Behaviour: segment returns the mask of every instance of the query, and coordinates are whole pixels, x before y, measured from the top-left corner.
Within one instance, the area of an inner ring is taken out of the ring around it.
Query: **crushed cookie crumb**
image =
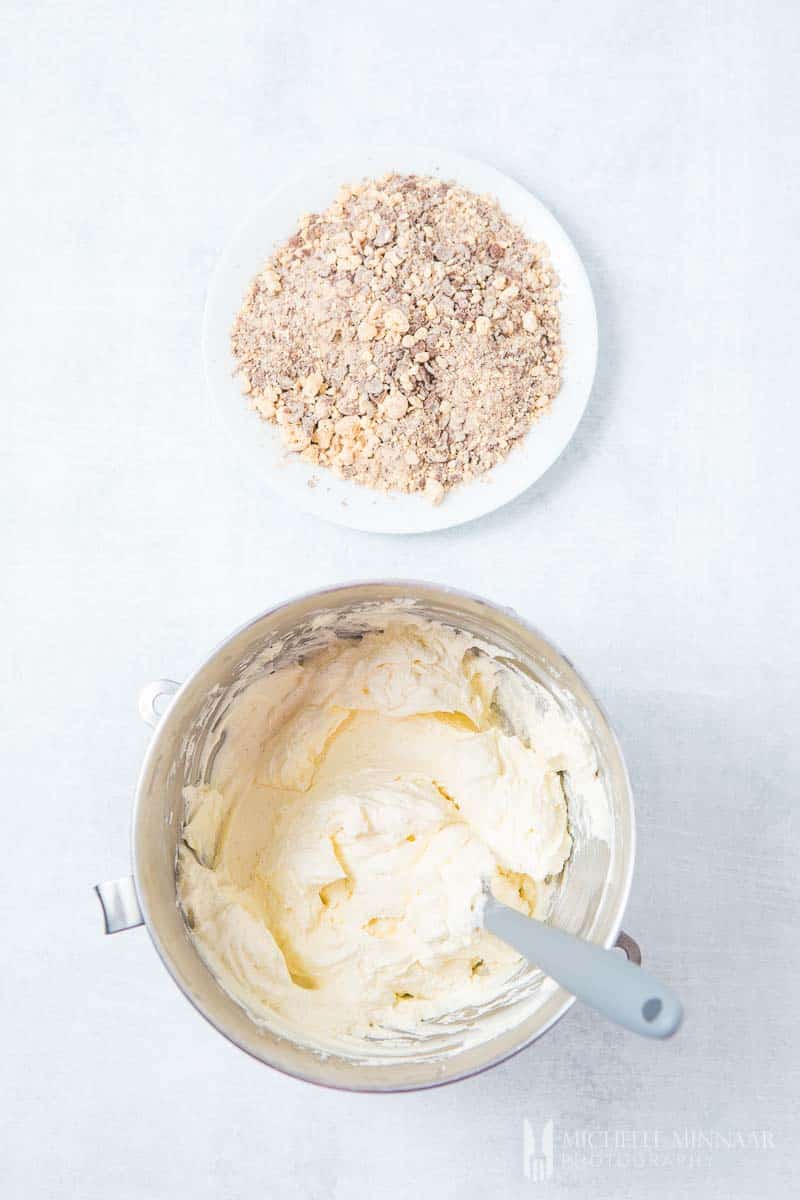
[[[259,416],[278,427],[286,448],[305,461],[372,488],[421,494],[439,504],[449,489],[484,473],[507,456],[559,391],[562,359],[558,282],[546,245],[532,242],[504,215],[494,200],[432,178],[392,174],[343,188],[326,212],[302,216],[295,235],[277,250],[252,283],[232,329],[232,346],[243,391]]]

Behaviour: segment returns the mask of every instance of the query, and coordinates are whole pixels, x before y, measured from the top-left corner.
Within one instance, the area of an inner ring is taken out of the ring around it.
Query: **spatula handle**
[[[623,956],[518,913],[489,896],[484,911],[484,927],[510,945],[582,1001],[630,1031],[652,1038],[666,1038],[675,1033],[682,1022],[683,1008],[676,995],[642,968],[627,961]]]

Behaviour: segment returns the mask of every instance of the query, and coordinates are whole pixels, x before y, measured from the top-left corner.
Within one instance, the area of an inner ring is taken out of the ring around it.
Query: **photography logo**
[[[642,1172],[688,1171],[705,1170],[723,1156],[736,1155],[744,1161],[777,1150],[773,1130],[732,1128],[717,1129],[686,1126],[669,1128],[627,1126],[612,1128],[593,1127],[556,1129],[552,1117],[539,1130],[525,1117],[522,1122],[523,1144],[523,1175],[533,1184],[547,1183],[557,1174],[560,1181],[574,1180],[603,1171]]]
[[[525,1118],[523,1122],[523,1169],[525,1177],[532,1182],[543,1182],[553,1177],[554,1124],[552,1119],[546,1122],[539,1135],[535,1134],[529,1119]]]

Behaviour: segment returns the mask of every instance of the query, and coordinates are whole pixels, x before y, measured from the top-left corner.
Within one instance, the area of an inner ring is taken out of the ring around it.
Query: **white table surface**
[[[796,221],[800,12],[785,3],[421,3],[48,3],[11,0],[3,7],[2,376],[1,466],[4,662],[2,1195],[14,1198],[416,1197],[765,1197],[789,1195],[798,1160],[797,747],[797,460],[800,315]],[[196,1015],[170,981],[142,930],[105,940],[92,884],[127,872],[130,802],[148,734],[134,712],[138,686],[156,675],[184,676],[233,626],[284,597],[330,582],[390,574],[423,577],[465,587],[518,608],[565,648],[605,701],[629,757],[641,834],[626,927],[642,942],[647,962],[685,996],[687,1025],[671,1044],[647,1044],[576,1008],[534,1048],[484,1076],[434,1092],[385,1098],[331,1093],[282,1077],[234,1050]],[[565,224],[583,256],[598,300],[601,367],[587,415],[567,454],[534,489],[499,514],[447,533],[399,539],[350,532],[296,514],[241,471],[207,406],[198,337],[208,274],[237,220],[284,173],[356,136],[371,141],[425,140],[485,158],[532,188]],[[553,1178],[537,1185],[523,1174],[523,1120],[536,1134],[552,1118],[556,1143]],[[692,1154],[672,1145],[687,1129],[704,1138]],[[591,1131],[594,1154],[575,1152],[579,1131]],[[737,1144],[765,1130],[760,1150]]]

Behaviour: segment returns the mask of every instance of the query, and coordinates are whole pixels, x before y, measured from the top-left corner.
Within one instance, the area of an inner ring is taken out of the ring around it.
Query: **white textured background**
[[[800,12],[792,3],[418,3],[49,3],[9,0],[2,7],[2,434],[3,777],[2,1196],[125,1200],[449,1196],[787,1197],[798,1162],[797,745],[797,467],[800,318],[797,240]],[[182,678],[232,627],[290,594],[348,578],[413,574],[469,588],[518,608],[568,651],[604,699],[630,758],[641,838],[626,926],[643,944],[647,961],[686,997],[686,1029],[666,1046],[637,1041],[578,1008],[531,1050],[478,1079],[426,1094],[375,1098],[331,1093],[284,1078],[232,1049],[193,1012],[168,978],[142,930],[105,940],[92,884],[127,872],[129,806],[148,734],[134,713],[138,685],[159,674]],[[428,141],[483,157],[532,188],[557,214],[583,254],[599,306],[601,367],[587,415],[567,454],[536,487],[506,510],[450,533],[399,540],[348,532],[299,516],[243,475],[207,408],[198,336],[207,277],[236,222],[284,173],[353,139]],[[522,1173],[522,1118],[538,1130],[552,1116],[558,1138],[575,1130],[770,1132],[774,1150],[717,1149],[685,1160],[638,1155],[557,1168],[548,1184],[532,1185]]]

